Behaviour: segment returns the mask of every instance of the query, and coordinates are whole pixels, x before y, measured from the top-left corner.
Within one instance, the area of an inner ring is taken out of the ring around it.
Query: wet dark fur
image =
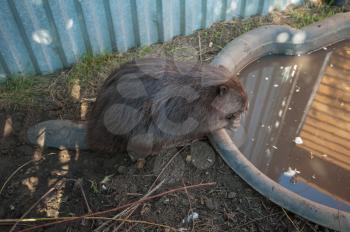
[[[150,154],[158,153],[163,149],[183,145],[196,139],[201,138],[213,131],[233,124],[233,120],[238,117],[247,107],[247,97],[239,81],[224,68],[210,65],[196,65],[185,62],[157,59],[143,59],[125,64],[108,77],[102,87],[89,117],[87,138],[88,144],[91,149],[109,152],[123,152],[128,151],[137,154],[137,158],[142,158]],[[194,120],[181,127],[184,121],[190,118]]]

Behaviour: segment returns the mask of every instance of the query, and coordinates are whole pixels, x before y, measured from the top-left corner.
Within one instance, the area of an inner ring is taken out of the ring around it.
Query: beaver
[[[28,134],[30,142],[44,146],[55,147],[63,146],[69,149],[78,147],[82,149],[89,149],[111,153],[126,152],[135,160],[141,160],[151,154],[157,154],[162,150],[185,145],[190,142],[204,137],[212,131],[226,127],[233,127],[242,114],[247,108],[247,96],[239,80],[225,68],[207,64],[200,64],[156,58],[145,58],[126,63],[109,75],[101,87],[91,111],[88,116],[87,124],[80,122],[76,123],[66,120],[53,120],[40,123],[29,129]]]

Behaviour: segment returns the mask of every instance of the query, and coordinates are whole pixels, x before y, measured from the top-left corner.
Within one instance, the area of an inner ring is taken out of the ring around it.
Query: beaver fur
[[[247,107],[247,96],[239,80],[224,68],[206,64],[199,64],[163,59],[147,58],[130,62],[123,65],[106,79],[98,95],[89,117],[87,128],[87,142],[90,149],[108,152],[126,152],[133,154],[135,159],[142,159],[148,155],[158,153],[162,150],[186,144],[194,140],[202,138],[215,130],[232,126],[234,122]]]

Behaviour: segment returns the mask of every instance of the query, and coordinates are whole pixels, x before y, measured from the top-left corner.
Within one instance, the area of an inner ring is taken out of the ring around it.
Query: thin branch
[[[8,182],[9,182],[16,173],[24,167],[33,162],[34,162],[34,160],[30,160],[28,161],[16,169],[6,180],[2,186],[0,190],[0,196],[3,191]]]
[[[167,163],[163,166],[161,171],[158,175],[154,182],[152,184],[148,191],[150,191],[154,186],[159,179],[162,174],[163,174],[166,169],[170,164],[178,155],[179,154],[186,148],[184,147],[188,147],[186,146],[183,147],[175,153]]]
[[[124,219],[127,220],[137,208],[139,205],[140,204],[136,204],[131,206],[130,207],[118,214],[113,217],[113,219],[115,219],[123,215],[128,214]],[[145,199],[153,193],[158,189],[161,187],[164,182],[164,180],[163,180],[154,188],[150,191],[144,196],[139,200],[141,200]],[[101,229],[105,226],[107,226],[109,222],[108,221],[102,224],[96,229],[93,231],[97,231]],[[117,229],[121,227],[123,223],[121,223],[118,227]]]
[[[199,56],[201,64],[202,64],[203,60],[202,59],[202,50],[201,41],[200,32],[198,32],[198,38],[199,52]]]
[[[25,232],[30,231],[41,228],[62,223],[75,221],[83,218],[101,215],[103,214],[121,210],[135,204],[139,204],[157,198],[176,192],[185,190],[185,187],[181,187],[173,189],[151,196],[150,196],[144,199],[133,202],[107,210],[102,211],[84,215],[76,217],[54,218],[51,220],[59,220],[61,221],[52,222],[36,226],[35,226],[21,230],[20,232]],[[186,186],[186,190],[204,187],[207,187],[216,185],[216,182],[211,182],[207,183],[203,183],[194,185]],[[2,222],[1,218],[0,222]],[[28,219],[26,219],[27,221],[28,223]]]
[[[45,198],[54,190],[57,188],[55,187],[54,187],[50,189],[38,200],[22,215],[20,219],[22,219],[26,217],[32,210],[35,207]],[[17,221],[12,227],[9,232],[10,232],[14,231],[17,225],[20,221]]]
[[[287,216],[288,220],[291,222],[294,227],[295,227],[296,231],[300,232],[299,228],[298,228],[294,222],[289,216],[285,210],[285,209],[281,207],[281,208],[286,216]]]
[[[159,184],[154,188],[153,188],[154,186],[160,178],[166,169],[170,164],[177,156],[179,154],[183,151],[186,146],[184,146],[174,154],[171,158],[162,168],[162,169],[152,184],[148,190],[148,191],[145,196],[140,199],[142,199],[149,196],[150,195],[154,192],[161,187],[161,186],[165,181],[165,179],[164,178],[160,185]],[[128,214],[126,217],[127,220],[134,212],[139,206],[139,203],[128,208],[119,214],[112,218],[116,218],[119,216],[124,214]],[[122,222],[116,229],[117,232],[123,224]],[[103,224],[98,228],[99,230]],[[105,224],[107,224],[106,222]],[[95,231],[97,231],[96,229]]]
[[[35,162],[42,160],[44,158],[44,155],[41,159],[37,160],[30,160],[26,162],[20,166],[13,172],[12,173],[6,180],[2,186],[0,190],[0,195],[1,195],[7,184],[13,177],[16,173],[29,164]],[[54,154],[57,154],[55,153],[50,153],[46,155],[45,156],[46,156]]]
[[[88,201],[84,190],[82,185],[81,181],[78,180],[77,182],[81,190],[81,192],[83,196],[88,212],[88,213],[92,213],[93,212],[90,207]]]
[[[183,179],[182,180],[183,185],[185,188],[185,192],[188,199],[189,204],[189,208],[188,215],[193,214],[193,210],[192,205],[190,198],[190,196],[187,190],[186,185]],[[191,231],[194,231],[194,219],[192,222],[192,226]]]

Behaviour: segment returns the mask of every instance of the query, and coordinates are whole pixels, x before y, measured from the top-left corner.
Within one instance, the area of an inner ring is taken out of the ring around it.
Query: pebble
[[[125,166],[119,166],[117,170],[120,174],[126,174],[128,170],[127,169]]]
[[[303,141],[301,137],[296,137],[294,140],[295,144],[299,144],[297,145],[303,144]]]
[[[191,145],[192,164],[197,168],[203,170],[207,169],[212,166],[215,162],[215,152],[211,146],[205,142],[196,142]]]
[[[227,198],[232,199],[236,197],[237,193],[233,192],[229,192],[227,195]]]
[[[205,200],[205,204],[208,209],[213,210],[217,209],[218,207],[218,203],[214,200],[210,198],[208,198]]]

